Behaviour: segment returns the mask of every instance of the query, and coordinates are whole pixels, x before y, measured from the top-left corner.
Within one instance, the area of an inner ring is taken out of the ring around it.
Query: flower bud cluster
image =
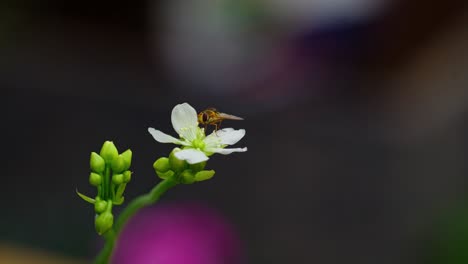
[[[183,160],[178,159],[174,154],[182,149],[174,148],[168,157],[163,157],[158,159],[154,162],[153,167],[157,175],[162,179],[173,178],[179,182],[185,184],[191,184],[195,182],[202,181],[210,179],[214,176],[215,172],[214,170],[205,170],[206,161],[194,164],[190,164]]]
[[[106,141],[103,145],[99,154],[92,152],[90,158],[90,164],[91,172],[89,176],[89,183],[97,188],[97,197],[93,199],[80,193],[77,194],[86,201],[93,204],[96,215],[95,222],[95,226],[97,233],[101,235],[108,231],[113,225],[113,221],[112,206],[122,204],[124,200],[123,194],[127,184],[130,182],[132,174],[129,170],[132,158],[132,150],[127,150],[120,154],[112,141]]]

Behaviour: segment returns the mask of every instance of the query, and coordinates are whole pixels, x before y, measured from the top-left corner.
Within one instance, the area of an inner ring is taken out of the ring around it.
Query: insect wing
[[[217,118],[221,120],[227,119],[228,120],[244,120],[243,118],[236,116],[232,115],[219,112],[217,112]]]

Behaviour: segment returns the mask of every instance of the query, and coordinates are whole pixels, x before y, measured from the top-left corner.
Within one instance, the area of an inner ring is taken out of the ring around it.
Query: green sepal
[[[112,228],[113,224],[113,216],[111,212],[110,211],[106,211],[97,216],[97,217],[95,220],[95,228],[98,234],[101,235],[108,231],[108,230]]]
[[[125,164],[123,171],[125,171],[129,169],[131,165],[132,159],[132,151],[129,149],[120,154],[120,155],[123,159]]]
[[[121,173],[127,169],[126,166],[124,159],[121,155],[119,155],[113,160],[111,164],[111,169],[112,167],[113,172],[117,173]]]
[[[204,170],[197,172],[195,175],[195,181],[204,181],[210,179],[214,176],[215,172],[214,170]]]
[[[191,184],[195,182],[195,176],[191,169],[190,171],[188,168],[188,170],[184,170],[180,175],[180,182],[186,184]]]
[[[171,166],[169,162],[169,159],[165,157],[162,157],[158,159],[153,163],[153,167],[156,172],[161,172],[163,173],[169,171],[171,168]]]
[[[118,157],[118,151],[113,142],[111,141],[106,141],[103,145],[100,152],[100,156],[109,164],[112,164],[112,161]]]
[[[76,189],[76,192],[78,195],[80,197],[85,201],[89,203],[93,204],[95,203],[95,199],[89,197],[81,193]]]
[[[167,179],[171,177],[175,174],[172,170],[168,170],[170,171],[162,172],[156,171],[157,174],[159,178],[163,179]]]
[[[104,172],[105,168],[105,162],[103,158],[100,155],[95,152],[91,152],[90,161],[90,167],[92,171],[96,173],[100,173]]]
[[[180,172],[184,170],[188,167],[188,163],[186,161],[178,159],[175,155],[176,151],[177,152],[182,150],[179,148],[174,148],[172,152],[170,153],[169,158],[169,163],[172,170],[176,172]]]
[[[96,186],[96,187],[101,185],[102,181],[102,176],[96,173],[92,172],[91,171],[89,178],[89,183],[94,186]]]

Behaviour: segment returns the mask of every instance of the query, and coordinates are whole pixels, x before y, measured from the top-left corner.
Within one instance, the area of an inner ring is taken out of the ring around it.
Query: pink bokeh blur
[[[192,203],[184,203],[186,204],[160,205],[142,211],[130,220],[123,232],[116,248],[112,263],[119,264],[131,264],[135,263],[144,264],[154,263],[165,264],[241,264],[245,263],[240,240],[235,230],[223,216],[215,210],[200,204]]]

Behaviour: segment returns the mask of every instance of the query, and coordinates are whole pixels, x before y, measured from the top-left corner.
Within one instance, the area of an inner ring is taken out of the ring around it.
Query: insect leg
[[[218,126],[218,123],[214,123],[213,125],[215,126],[215,133],[217,137]]]

